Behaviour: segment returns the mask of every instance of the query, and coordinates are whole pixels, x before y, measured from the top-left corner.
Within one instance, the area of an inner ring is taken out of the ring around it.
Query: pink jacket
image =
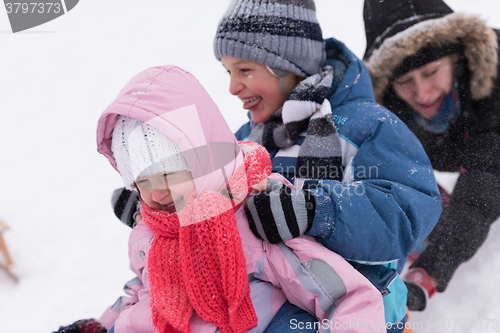
[[[254,236],[250,230],[243,207],[236,212],[237,226],[241,236],[252,300],[258,319],[258,326],[250,332],[263,332],[286,300],[317,316],[319,332],[386,332],[385,325],[382,298],[373,285],[340,256],[327,249],[310,237],[304,236],[275,245],[266,243]],[[160,130],[177,143],[193,173],[197,194],[207,190],[217,191],[243,159],[244,147],[240,147],[217,107],[200,83],[189,73],[175,66],[162,66],[148,69],[135,76],[122,90],[114,102],[104,111],[99,120],[97,132],[98,151],[108,158],[113,167],[117,168],[110,149],[112,132],[117,115],[125,115],[148,123]],[[114,325],[116,333],[141,332],[154,332],[149,301],[149,284],[147,276],[147,254],[153,235],[142,221],[132,230],[129,241],[130,269],[139,277],[125,288],[131,297],[122,297],[101,316],[100,320],[108,329]],[[191,319],[192,332],[218,332],[216,325],[204,321],[195,314]],[[300,323],[291,323],[291,328],[300,328]],[[278,175],[271,176],[286,182]]]

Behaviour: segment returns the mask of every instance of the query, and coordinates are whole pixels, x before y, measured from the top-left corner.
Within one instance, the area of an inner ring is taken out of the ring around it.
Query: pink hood
[[[128,84],[121,90],[117,97],[106,109],[100,117],[97,129],[97,150],[108,158],[112,166],[116,169],[116,163],[110,148],[113,128],[119,114],[137,119],[149,124],[162,132],[177,143],[192,172],[198,194],[208,190],[217,191],[233,173],[235,169],[242,161],[242,155],[235,138],[215,103],[197,79],[190,73],[176,66],[160,66],[147,69],[132,78]]]

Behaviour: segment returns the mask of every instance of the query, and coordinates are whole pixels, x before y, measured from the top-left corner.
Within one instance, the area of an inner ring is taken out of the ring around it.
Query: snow
[[[0,218],[11,227],[4,235],[15,264],[13,270],[21,280],[16,284],[0,270],[0,333],[49,332],[78,319],[98,316],[121,295],[123,283],[134,275],[128,270],[127,239],[130,230],[114,217],[110,203],[111,192],[121,185],[121,179],[95,148],[95,130],[97,118],[130,78],[142,70],[155,65],[175,64],[192,72],[206,88],[220,107],[232,129],[236,129],[246,121],[246,115],[237,99],[228,94],[228,77],[220,63],[213,58],[212,43],[217,24],[229,1],[211,1],[201,0],[175,1],[85,0],[62,17],[24,32],[12,34],[6,13],[0,9],[0,43],[2,47],[0,67],[0,109],[1,114],[0,147],[0,170],[2,178],[0,197]],[[496,223],[484,245],[472,260],[461,267],[445,293],[436,295],[425,312],[412,314],[412,322],[422,325],[415,332],[497,332],[500,328],[500,306],[498,302],[497,275],[500,271],[500,243],[494,240],[500,236],[500,224]],[[317,0],[318,15],[325,37],[334,36],[341,40],[359,56],[363,55],[365,43],[361,0],[339,1]],[[448,0],[448,4],[457,11],[463,10],[482,14],[493,27],[500,27],[500,2],[496,0]],[[454,176],[443,174],[439,177],[447,188],[453,188]],[[489,321],[489,328],[485,328],[488,318],[497,320],[497,329]],[[482,319],[482,329],[473,328]]]

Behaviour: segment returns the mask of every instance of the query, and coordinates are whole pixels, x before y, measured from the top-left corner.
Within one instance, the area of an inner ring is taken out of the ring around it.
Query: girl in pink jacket
[[[225,333],[264,332],[275,314],[287,300],[318,317],[317,330],[321,332],[385,332],[383,308],[380,293],[344,259],[327,249],[310,237],[304,236],[274,245],[261,241],[250,231],[243,207],[243,199],[253,194],[252,187],[266,178],[287,182],[282,177],[270,173],[270,159],[265,149],[252,142],[237,142],[214,102],[198,81],[189,73],[175,66],[149,68],[134,77],[121,91],[116,99],[99,118],[97,133],[98,151],[107,157],[111,164],[121,175],[127,188],[138,191],[141,199],[141,220],[132,230],[129,241],[130,268],[138,276],[126,288],[131,297],[122,297],[100,317],[100,321],[104,327],[117,333],[140,332],[221,332]],[[289,327],[300,329],[304,323],[292,320]]]

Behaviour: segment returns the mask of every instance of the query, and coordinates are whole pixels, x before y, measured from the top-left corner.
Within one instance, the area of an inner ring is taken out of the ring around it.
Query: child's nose
[[[153,201],[158,202],[158,203],[163,201],[163,200],[171,194],[170,190],[167,186],[167,188],[159,189],[153,189],[152,192],[152,197]]]
[[[231,79],[229,87],[229,90],[230,94],[235,95],[236,95],[242,90],[243,86],[243,85],[239,80],[235,79]]]

